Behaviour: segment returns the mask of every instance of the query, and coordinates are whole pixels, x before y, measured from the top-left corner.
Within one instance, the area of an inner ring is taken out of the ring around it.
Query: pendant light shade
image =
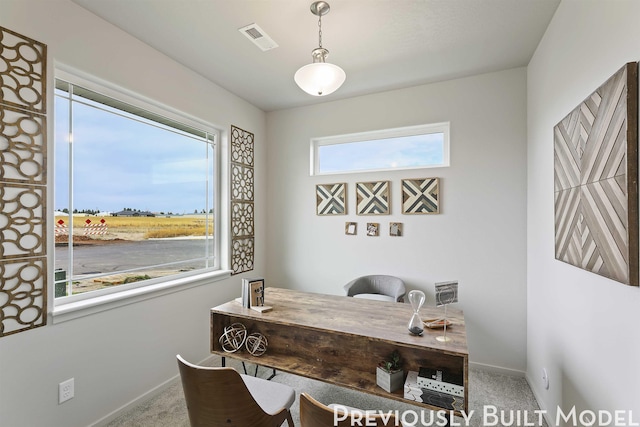
[[[324,1],[316,1],[311,6],[311,12],[319,17],[318,25],[319,27],[319,47],[312,51],[313,63],[303,66],[295,73],[294,78],[297,85],[304,91],[313,96],[322,96],[330,94],[336,91],[344,82],[346,78],[346,74],[343,69],[336,65],[326,62],[326,58],[328,54],[328,50],[322,47],[322,37],[321,20],[322,16],[329,12],[330,7],[328,3]]]
[[[339,66],[329,63],[323,62],[319,62],[306,65],[302,67],[295,73],[294,80],[300,88],[311,95],[317,96],[321,96],[330,94],[337,90],[344,82],[346,78],[345,72]]]

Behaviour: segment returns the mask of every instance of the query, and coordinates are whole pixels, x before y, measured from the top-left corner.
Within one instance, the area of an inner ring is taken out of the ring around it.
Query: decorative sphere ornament
[[[263,335],[259,333],[252,333],[247,337],[246,341],[246,345],[247,351],[251,354],[255,356],[260,356],[266,352],[268,344],[267,338]]]
[[[247,332],[246,328],[243,324],[239,323],[233,323],[232,325],[225,327],[223,334],[219,337],[219,342],[223,350],[228,353],[233,353],[239,350],[244,345],[247,338]]]

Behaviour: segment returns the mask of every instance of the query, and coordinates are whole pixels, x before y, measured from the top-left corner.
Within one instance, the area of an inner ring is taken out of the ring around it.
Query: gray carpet
[[[473,412],[468,425],[463,418],[456,417],[455,421],[456,425],[482,427],[485,420],[491,425],[516,425],[516,416],[528,416],[528,425],[547,426],[546,422],[538,423],[538,416],[535,412],[539,407],[525,378],[497,374],[470,368],[469,373],[469,413]],[[419,419],[418,426],[441,425],[439,418],[433,416],[431,412],[417,406],[379,397],[285,373],[279,372],[273,380],[293,387],[297,392],[296,401],[292,408],[292,414],[295,425],[299,427],[299,392],[306,392],[324,404],[337,403],[357,408],[390,411],[399,411],[400,416],[409,423],[413,423],[417,415]],[[178,380],[161,393],[116,418],[106,426],[110,427],[190,427],[181,384]],[[260,367],[258,371],[258,377],[268,377],[271,373],[271,369]],[[241,364],[227,357],[227,365],[232,366],[242,372]],[[211,366],[220,366],[220,361],[217,357],[210,360]],[[247,365],[250,374],[254,372],[254,365]],[[494,413],[503,419],[493,417]]]

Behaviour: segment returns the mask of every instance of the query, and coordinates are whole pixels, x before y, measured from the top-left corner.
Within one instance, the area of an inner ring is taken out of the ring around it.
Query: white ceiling
[[[309,10],[312,0],[73,0],[74,2],[115,25],[182,64],[262,109],[268,111],[305,105],[527,65],[561,0],[328,0],[332,10],[322,18],[323,44],[330,52],[327,62],[335,63],[345,70],[347,77],[343,86],[330,96],[316,97],[304,93],[293,81],[293,75],[298,68],[311,62],[311,50],[318,46],[318,20]],[[280,47],[263,52],[237,30],[252,23],[258,24]]]

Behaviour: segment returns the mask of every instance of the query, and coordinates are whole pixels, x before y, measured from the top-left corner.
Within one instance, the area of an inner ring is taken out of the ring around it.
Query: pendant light
[[[311,95],[318,96],[322,96],[330,94],[337,90],[344,83],[346,75],[343,69],[336,65],[326,62],[326,58],[329,52],[322,47],[322,35],[321,20],[322,16],[328,13],[330,9],[329,3],[322,1],[317,1],[312,3],[310,9],[313,14],[318,16],[319,36],[319,47],[312,51],[313,63],[303,66],[295,73],[294,78],[297,85],[303,90]]]

